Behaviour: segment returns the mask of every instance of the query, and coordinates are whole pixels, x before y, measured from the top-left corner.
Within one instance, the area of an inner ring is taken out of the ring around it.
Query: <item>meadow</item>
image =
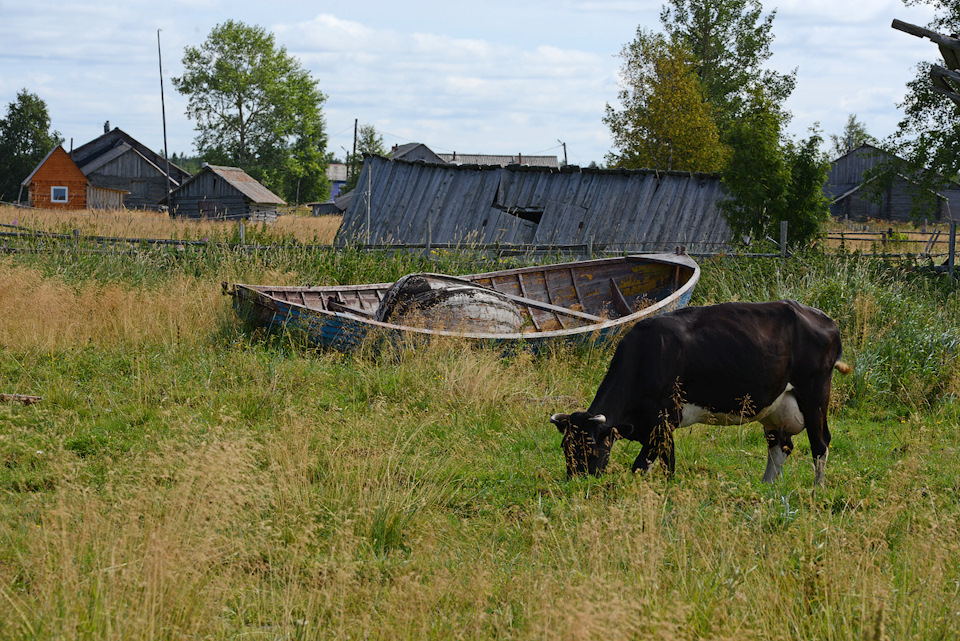
[[[791,298],[821,308],[838,321],[853,374],[835,375],[830,417],[833,438],[825,487],[814,491],[810,450],[802,434],[777,484],[760,483],[767,452],[759,426],[698,426],[676,432],[677,473],[630,474],[636,444],[618,442],[606,476],[568,481],[551,413],[588,406],[613,352],[609,345],[506,355],[445,341],[413,350],[364,348],[351,355],[311,350],[288,334],[267,335],[238,321],[220,282],[319,283],[386,281],[412,271],[471,272],[496,266],[469,253],[389,254],[316,246],[333,236],[299,220],[297,229],[255,227],[247,237],[282,249],[240,253],[223,244],[106,252],[81,240],[5,241],[19,250],[0,255],[0,393],[42,396],[37,404],[0,403],[0,639],[250,638],[255,639],[944,639],[960,637],[960,287],[923,265],[896,264],[852,254],[811,252],[785,261],[731,257],[705,259],[694,303]],[[175,228],[158,219],[144,236],[228,240],[233,227]],[[58,231],[74,228],[75,221],[24,219],[23,211],[0,208],[0,223]]]

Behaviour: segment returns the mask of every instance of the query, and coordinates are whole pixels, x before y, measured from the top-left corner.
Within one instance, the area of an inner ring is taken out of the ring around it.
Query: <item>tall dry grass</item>
[[[126,238],[175,239],[229,238],[236,234],[238,221],[191,220],[182,218],[172,218],[165,213],[147,210],[52,210],[32,209],[0,205],[0,224],[3,231],[10,231],[14,228],[55,233],[76,233],[80,235]],[[304,243],[319,244],[331,244],[341,223],[341,216],[281,215],[276,222],[268,226],[273,236],[288,237]],[[250,227],[255,228],[262,225],[246,223]]]
[[[222,315],[222,295],[209,283],[186,276],[178,276],[152,289],[133,288],[122,285],[92,282],[76,285],[45,277],[38,269],[13,266],[7,261],[0,269],[0,345],[7,349],[35,349],[46,351],[83,347],[110,349],[124,348],[135,349],[145,343],[158,344],[191,343],[203,337]]]

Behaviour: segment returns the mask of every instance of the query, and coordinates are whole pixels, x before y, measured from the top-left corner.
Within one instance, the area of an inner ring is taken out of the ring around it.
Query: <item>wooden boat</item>
[[[694,260],[683,254],[644,254],[521,268],[453,277],[431,274],[416,275],[428,283],[419,285],[421,291],[456,288],[462,289],[459,303],[417,306],[415,313],[384,317],[386,307],[404,279],[395,283],[299,287],[224,283],[224,292],[232,297],[237,312],[261,327],[300,330],[312,344],[345,351],[357,347],[372,331],[395,340],[449,336],[482,343],[525,346],[538,349],[555,342],[609,339],[640,319],[688,305],[701,270]]]

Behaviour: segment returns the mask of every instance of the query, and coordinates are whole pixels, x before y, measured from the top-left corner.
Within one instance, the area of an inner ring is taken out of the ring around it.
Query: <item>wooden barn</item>
[[[170,194],[167,201],[172,216],[181,217],[249,220],[260,222],[272,222],[276,220],[278,205],[285,205],[284,201],[239,168],[204,164],[199,172]]]
[[[623,251],[672,251],[681,244],[691,253],[725,250],[731,234],[716,205],[722,194],[718,175],[642,170],[608,170],[570,166],[557,168],[524,166],[458,165],[401,161],[368,156],[335,242],[340,245],[353,242],[422,244],[497,243],[547,245],[590,245]]]
[[[831,203],[831,215],[842,220],[861,221],[871,219],[906,222],[912,220],[913,198],[911,191],[916,188],[907,177],[901,175],[896,177],[884,194],[881,202],[877,203],[870,200],[866,194],[864,178],[867,171],[891,156],[885,152],[870,145],[863,145],[832,162],[824,190]],[[960,219],[960,185],[951,182],[949,188],[936,193],[937,205],[924,217],[931,222],[955,219]]]
[[[168,191],[167,170],[168,163],[161,155],[153,151],[118,128],[110,129],[108,121],[103,135],[73,150],[70,155],[93,187],[124,191],[123,207],[157,209]],[[173,163],[169,163],[170,179],[170,188],[175,189],[190,177],[189,173]]]

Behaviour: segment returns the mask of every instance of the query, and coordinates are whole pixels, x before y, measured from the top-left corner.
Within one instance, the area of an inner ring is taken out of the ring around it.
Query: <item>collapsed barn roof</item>
[[[557,167],[457,165],[406,161],[367,156],[352,200],[346,211],[336,242],[339,246],[352,242],[418,244],[445,244],[596,245],[624,251],[671,251],[679,244],[696,253],[715,252],[729,244],[730,230],[716,208],[721,194],[718,175],[644,170],[608,170],[571,166]]]

